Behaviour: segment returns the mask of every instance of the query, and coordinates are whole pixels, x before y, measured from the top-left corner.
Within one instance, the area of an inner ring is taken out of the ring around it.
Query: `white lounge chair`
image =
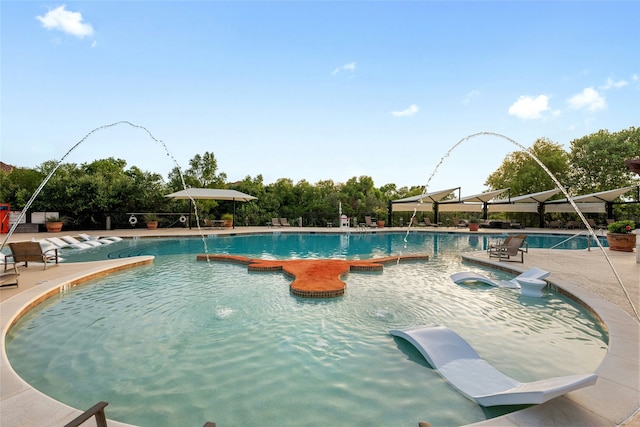
[[[459,272],[450,276],[453,281],[457,284],[465,284],[471,282],[479,282],[498,287],[503,287],[515,289],[520,289],[520,284],[518,283],[518,279],[525,278],[542,280],[549,276],[550,272],[541,269],[537,267],[534,267],[509,280],[505,280],[495,281],[479,273],[473,272]]]
[[[441,326],[423,327],[389,331],[391,335],[403,338],[416,347],[434,369],[455,388],[468,398],[483,406],[540,404],[574,390],[595,384],[598,375],[586,374],[557,377],[526,383],[522,383],[502,373],[481,358],[473,348],[459,335],[451,329]]]
[[[59,249],[65,248],[82,249],[87,249],[91,247],[90,245],[83,243],[71,244],[57,237],[49,237],[44,240]]]
[[[96,241],[91,241],[81,242],[73,237],[68,235],[66,236],[62,236],[60,239],[67,243],[71,245],[87,245],[90,247],[102,246],[100,245],[102,244]]]
[[[115,243],[115,240],[114,240],[107,238],[103,238],[89,235],[84,233],[81,233],[78,235],[82,241],[88,243],[93,242],[97,242],[101,244],[110,244]]]

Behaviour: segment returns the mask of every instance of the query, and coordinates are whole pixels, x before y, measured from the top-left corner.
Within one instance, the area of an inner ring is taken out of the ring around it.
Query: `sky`
[[[110,157],[125,159],[128,165],[166,176],[176,165],[185,170],[194,155],[212,152],[229,183],[261,175],[267,185],[279,179],[344,182],[353,177],[370,176],[378,187],[394,182],[398,187],[423,186],[431,192],[460,186],[462,197],[486,191],[484,183],[508,155],[545,137],[569,151],[571,141],[604,129],[615,132],[640,125],[640,1],[632,1],[248,1],[1,1],[0,6],[0,161],[16,166],[34,168],[50,159],[79,164]]]

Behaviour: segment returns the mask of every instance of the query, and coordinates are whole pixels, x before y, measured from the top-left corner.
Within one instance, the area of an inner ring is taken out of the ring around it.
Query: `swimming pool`
[[[434,425],[461,425],[493,416],[515,408],[484,410],[458,394],[431,369],[413,347],[388,335],[388,329],[420,324],[444,324],[458,331],[491,363],[513,377],[525,381],[566,374],[592,372],[606,352],[606,336],[593,318],[566,298],[550,292],[542,299],[522,297],[512,290],[454,285],[447,276],[455,271],[481,268],[462,265],[458,253],[485,245],[485,236],[450,234],[410,235],[406,246],[402,234],[319,235],[278,233],[266,235],[206,238],[208,252],[267,258],[366,258],[424,251],[433,255],[429,261],[386,266],[382,274],[349,274],[345,297],[329,300],[302,300],[289,295],[287,278],[278,273],[248,273],[245,266],[195,262],[195,254],[203,252],[203,241],[193,238],[126,241],[77,255],[83,257],[151,254],[157,257],[154,265],[111,275],[44,303],[24,317],[7,335],[7,352],[16,371],[36,388],[74,407],[88,407],[100,399],[110,401],[108,417],[143,426],[200,425],[207,419],[222,425],[413,425],[427,419]],[[483,271],[498,279],[510,277],[507,273]]]

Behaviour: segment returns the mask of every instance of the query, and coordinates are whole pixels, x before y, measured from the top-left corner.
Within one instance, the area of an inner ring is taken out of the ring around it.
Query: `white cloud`
[[[82,38],[86,36],[92,36],[94,32],[93,28],[90,24],[81,22],[83,21],[81,13],[68,11],[67,12],[65,4],[47,12],[44,16],[37,16],[36,18],[42,23],[43,27],[49,30],[58,30],[71,35]]]
[[[602,87],[601,85],[599,89],[606,90],[613,88],[621,88],[627,85],[629,83],[628,82],[624,80],[620,80],[616,82],[615,82],[610,78],[608,78],[606,83]]]
[[[416,114],[418,112],[419,108],[416,104],[413,104],[406,109],[402,111],[395,111],[391,112],[392,115],[397,117],[408,116],[412,116]]]
[[[462,104],[466,104],[465,105],[470,103],[472,99],[480,95],[481,93],[480,91],[476,90],[472,90],[463,98],[462,103]]]
[[[338,67],[337,67],[333,70],[332,75],[335,75],[341,72],[351,72],[351,73],[355,72],[356,67],[356,63],[355,62],[351,62]]]
[[[597,91],[593,87],[589,87],[584,89],[581,93],[575,95],[568,100],[569,107],[575,109],[586,109],[587,111],[594,112],[606,108],[606,101],[604,97]]]
[[[549,110],[548,102],[550,98],[546,95],[539,95],[535,97],[529,96],[520,96],[516,102],[509,107],[508,112],[511,115],[524,119],[538,119],[543,117],[542,113]]]

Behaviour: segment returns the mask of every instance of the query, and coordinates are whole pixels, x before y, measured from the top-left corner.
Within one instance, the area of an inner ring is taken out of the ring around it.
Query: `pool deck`
[[[483,250],[462,254],[471,269],[476,262],[517,273],[534,266],[550,271],[549,283],[587,305],[603,322],[609,334],[609,349],[596,371],[599,377],[596,385],[572,392],[549,402],[472,425],[477,426],[522,426],[526,425],[611,426],[640,427],[640,324],[628,300],[632,300],[638,310],[640,303],[640,263],[636,263],[636,254],[605,250],[606,256],[598,247],[588,250],[567,250],[529,249],[524,264],[491,260]],[[0,290],[0,323],[2,327],[2,340],[0,351],[0,426],[62,426],[87,408],[74,409],[57,401],[32,388],[13,371],[5,351],[5,334],[19,317],[50,294],[54,295],[69,287],[111,272],[153,262],[153,257],[134,258],[85,263],[65,263],[45,269],[35,263],[27,268],[20,268],[20,288],[4,288]],[[126,238],[199,236],[201,231],[182,228],[148,230],[139,228],[104,232],[88,231],[92,235],[116,235]],[[202,230],[205,235],[217,234],[224,235],[277,232],[341,233],[339,228],[296,228],[239,227],[234,229]],[[49,233],[21,233],[12,235],[9,242],[47,238]],[[575,234],[573,230],[550,230],[529,229],[510,231],[521,234],[548,233]],[[469,232],[449,227],[412,229],[418,232]],[[351,228],[350,232],[406,232],[406,228],[386,228],[382,230],[358,230]],[[481,230],[479,234],[505,233],[510,230]],[[110,420],[107,425],[120,427],[128,425]],[[628,298],[619,283],[618,276],[625,286]],[[56,235],[78,234],[64,231]],[[91,420],[83,425],[95,425]],[[104,410],[109,417],[109,406]],[[553,363],[545,360],[540,363]]]

